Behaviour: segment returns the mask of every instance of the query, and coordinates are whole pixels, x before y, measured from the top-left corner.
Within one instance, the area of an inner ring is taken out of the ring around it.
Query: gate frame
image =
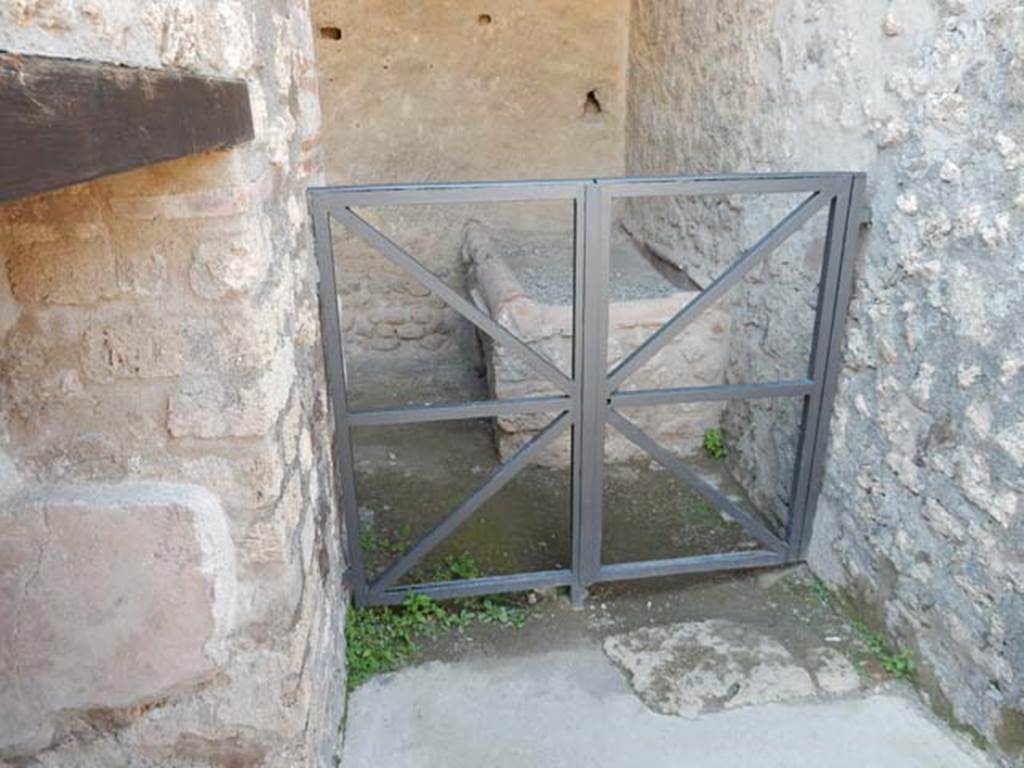
[[[348,567],[344,575],[358,605],[400,603],[413,592],[437,598],[461,597],[552,587],[569,587],[573,603],[580,604],[592,583],[731,569],[776,566],[804,559],[822,479],[858,238],[858,225],[866,178],[863,173],[792,173],[348,186],[309,188],[308,199],[313,225],[327,386],[333,412],[332,466],[335,495],[343,512],[342,541]],[[563,391],[560,395],[361,410],[349,409],[330,219],[348,228],[483,332],[509,345],[534,371]],[[417,260],[350,209],[396,205],[533,201],[572,200],[574,225],[573,352],[571,376],[567,376],[433,274]],[[738,194],[775,194],[796,192],[810,195],[610,372],[607,367],[608,290],[612,202],[617,198]],[[619,392],[617,387],[772,251],[827,205],[829,210],[807,377],[795,380]],[[510,458],[498,465],[485,482],[371,582],[367,579],[360,542],[351,428],[547,412],[554,420]],[[768,397],[803,397],[803,404],[787,521],[781,539],[768,531],[615,410],[617,406],[634,407]],[[571,563],[570,568],[420,584],[393,584],[506,484],[540,450],[571,427]],[[604,434],[608,423],[683,480],[692,489],[734,518],[768,549],[610,564],[601,563],[603,504]]]

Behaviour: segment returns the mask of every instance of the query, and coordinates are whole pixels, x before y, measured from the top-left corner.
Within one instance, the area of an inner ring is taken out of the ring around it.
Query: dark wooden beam
[[[128,67],[0,52],[0,201],[25,196],[145,165],[208,150],[228,147],[253,139],[253,125],[246,82],[182,74],[170,71]]]

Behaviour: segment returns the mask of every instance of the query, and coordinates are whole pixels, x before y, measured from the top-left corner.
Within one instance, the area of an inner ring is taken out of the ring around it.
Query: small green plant
[[[525,625],[526,617],[526,612],[525,608],[495,601],[489,598],[484,598],[479,604],[475,617],[484,624],[497,624],[508,627],[519,628]]]
[[[863,620],[852,614],[849,603],[835,597],[820,579],[815,578],[811,584],[811,590],[824,606],[844,613],[848,619],[851,627],[863,643],[868,652],[877,662],[884,672],[892,676],[912,681],[915,671],[912,653],[909,649],[892,647],[884,634],[880,632],[873,632]]]
[[[456,555],[449,555],[444,559],[442,568],[444,578],[453,580],[462,579],[471,579],[481,577],[481,570],[479,565],[471,554],[466,552]]]
[[[722,430],[718,428],[713,427],[705,430],[703,437],[702,446],[705,452],[711,457],[719,460],[725,458],[727,454]]]
[[[700,498],[694,501],[690,511],[695,514],[705,518],[713,518],[716,522],[720,520],[718,508],[703,498]]]
[[[907,649],[903,649],[898,654],[881,657],[880,662],[883,667],[889,674],[909,680],[913,679],[915,669],[911,651]]]
[[[833,607],[831,594],[825,584],[818,578],[815,577],[811,585],[811,590],[823,605],[827,607]]]
[[[386,551],[388,544],[387,539],[370,526],[364,525],[360,528],[359,535],[359,541],[361,550],[366,553],[374,553]]]
[[[374,675],[393,671],[410,662],[419,649],[419,643],[444,631],[463,628],[474,622],[520,628],[526,623],[527,609],[512,599],[482,598],[456,600],[442,605],[424,594],[410,594],[399,607],[355,607],[349,610],[345,630],[346,634],[349,688],[354,689]],[[479,565],[469,553],[447,556],[433,575],[436,581],[477,578],[482,573]],[[367,539],[367,543],[375,543],[377,539]]]
[[[415,636],[425,628],[416,624],[414,619],[398,608],[367,608],[355,607],[348,612],[345,628],[349,687],[353,689],[373,675],[393,670],[407,662],[416,649]]]
[[[406,524],[389,535],[384,532],[379,531],[371,525],[364,524],[360,529],[359,537],[360,546],[365,553],[372,554],[384,554],[388,555],[399,553],[407,549],[411,541],[411,526]]]
[[[914,674],[914,664],[912,654],[909,649],[902,648],[894,649],[883,634],[878,632],[872,632],[861,620],[852,620],[851,625],[861,638],[870,653],[876,660],[884,671],[890,675],[912,681]]]

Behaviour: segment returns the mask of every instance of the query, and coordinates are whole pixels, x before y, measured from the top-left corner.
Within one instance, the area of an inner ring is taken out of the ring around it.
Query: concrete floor
[[[351,698],[343,767],[406,768],[522,768],[526,766],[646,767],[755,768],[978,768],[986,764],[928,718],[919,706],[899,695],[881,693],[854,699],[796,704],[765,704],[688,719],[654,714],[634,695],[618,670],[596,649],[573,649],[507,659],[476,659],[457,663],[431,662],[364,685]]]
[[[759,768],[983,768],[991,764],[964,739],[928,713],[909,686],[886,679],[844,619],[814,595],[806,570],[795,570],[617,585],[595,590],[583,611],[573,611],[562,597],[545,597],[520,631],[483,624],[431,642],[415,666],[368,681],[350,696],[342,768],[521,768],[528,766]],[[748,641],[714,646],[709,657],[678,646],[698,624],[751,633]],[[674,685],[677,691],[704,687],[708,706],[695,716],[662,715]],[[848,660],[847,670],[856,670],[853,687],[830,685],[814,661],[824,647]],[[787,683],[796,696],[778,703],[773,679]],[[790,685],[809,671],[814,682],[805,690]],[[737,679],[737,652],[752,657]],[[625,640],[634,639],[626,664],[621,651]],[[710,657],[719,668],[698,668]],[[604,650],[616,648],[619,665]]]

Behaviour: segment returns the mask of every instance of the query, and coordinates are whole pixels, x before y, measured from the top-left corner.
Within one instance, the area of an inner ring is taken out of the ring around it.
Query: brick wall
[[[226,2],[16,4],[0,10],[0,48],[244,78],[249,83],[257,140],[234,150],[177,160],[0,206],[0,493],[0,605],[0,655],[0,758],[34,755],[41,765],[321,765],[330,761],[344,700],[338,536],[331,500],[315,282],[304,192],[319,176],[319,116],[308,12],[303,1]]]

